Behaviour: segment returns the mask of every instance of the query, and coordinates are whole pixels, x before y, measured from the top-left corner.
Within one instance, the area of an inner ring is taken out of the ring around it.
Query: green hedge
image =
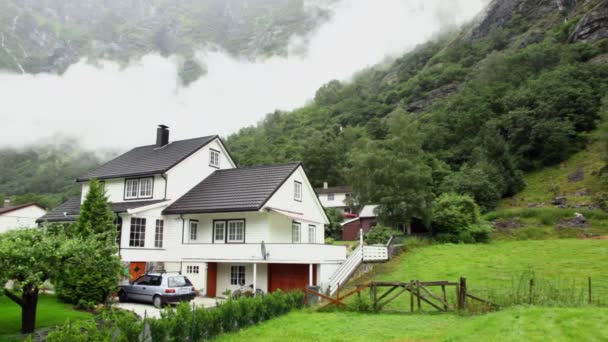
[[[148,318],[144,320],[136,319],[133,314],[116,310],[108,310],[101,315],[102,319],[98,324],[92,321],[77,322],[72,324],[68,323],[52,332],[48,335],[47,340],[51,342],[58,341],[105,341],[109,339],[113,341],[151,341],[155,342],[176,341],[196,341],[213,338],[223,333],[233,332],[238,330],[287,313],[293,310],[302,308],[304,304],[304,295],[301,291],[297,291],[285,293],[279,291],[259,297],[243,298],[235,300],[229,300],[212,309],[197,308],[193,309],[189,303],[183,303],[175,308],[169,308],[161,313],[161,318]]]

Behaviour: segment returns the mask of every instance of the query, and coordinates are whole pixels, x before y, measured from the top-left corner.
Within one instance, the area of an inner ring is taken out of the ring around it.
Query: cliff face
[[[550,26],[559,21],[573,18],[577,16],[582,16],[581,20],[571,36],[571,41],[595,42],[608,37],[608,1],[602,0],[493,0],[488,6],[484,12],[479,15],[464,36],[469,40],[474,40],[486,37],[494,28],[499,27],[511,28],[523,22],[536,22],[540,28],[544,26]]]
[[[608,37],[608,1],[603,1],[586,14],[583,17],[578,24],[574,31],[570,36],[570,42],[589,42],[591,43],[599,41]]]

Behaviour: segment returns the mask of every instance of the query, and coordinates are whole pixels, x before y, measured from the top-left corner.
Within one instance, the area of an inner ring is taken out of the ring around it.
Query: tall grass
[[[565,209],[553,207],[543,207],[541,208],[530,208],[508,209],[491,212],[485,215],[484,218],[489,221],[501,219],[526,218],[537,218],[543,225],[554,225],[563,219],[570,219],[574,217],[576,212],[582,214],[589,220],[608,220],[608,213],[598,209],[572,208]]]
[[[603,306],[608,303],[608,298],[599,297],[606,294],[603,290],[603,283],[598,282],[594,284],[596,292],[596,297],[592,297],[591,303],[589,302],[588,285],[588,278],[579,279],[557,278],[553,279],[538,277],[533,270],[529,270],[510,280],[512,281],[504,286],[484,289],[479,293],[474,294],[484,296],[489,300],[503,307],[522,305],[557,306],[564,307],[577,307],[589,305],[598,305]]]

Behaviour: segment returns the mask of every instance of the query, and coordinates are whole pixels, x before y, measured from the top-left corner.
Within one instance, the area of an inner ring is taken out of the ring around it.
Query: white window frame
[[[226,242],[229,243],[244,243],[245,241],[245,221],[243,220],[227,220],[226,223],[226,228],[225,232],[226,236]],[[233,235],[232,228],[241,228],[241,237],[239,240],[238,235],[238,230],[236,230]],[[238,223],[243,224],[239,227],[240,226],[231,227],[231,223]],[[232,237],[234,234],[234,238]]]
[[[233,285],[240,286],[244,286],[246,283],[246,267],[243,265],[232,265],[230,271],[230,284]]]
[[[302,200],[302,183],[298,181],[294,181],[294,200],[301,202]]]
[[[310,224],[309,226],[308,224],[308,243],[312,243],[312,244],[316,243],[316,225],[314,225]]]
[[[149,199],[153,198],[154,181],[154,177],[143,177],[141,178],[133,178],[125,179],[124,194],[124,200],[143,199]]]
[[[220,151],[212,149],[210,149],[209,161],[209,165],[213,167],[220,168]]]
[[[154,177],[147,177],[145,178],[140,178],[139,181],[139,185],[138,198],[152,198],[153,196]]]
[[[198,274],[200,273],[200,269],[198,265],[187,265],[186,269],[186,273],[189,274]]]
[[[296,221],[292,222],[292,243],[301,243],[301,224],[298,222],[294,222]]]
[[[226,237],[226,225],[227,225],[226,221],[214,221],[213,224],[213,239],[214,243],[225,243]],[[221,238],[218,238],[218,232],[220,232],[221,230]]]
[[[125,191],[124,198],[127,199],[136,199],[138,198],[139,190],[139,179],[127,179],[125,182]]]
[[[146,218],[142,218],[132,217],[131,220],[130,226],[129,247],[141,247],[141,248],[145,247],[145,235],[146,227],[147,221],[146,223]]]
[[[155,248],[162,248],[163,246],[164,225],[164,220],[160,219],[156,219],[155,236],[155,240],[154,244]]]
[[[328,201],[334,201],[335,199],[335,195],[334,193],[331,193],[327,194],[327,197]]]
[[[190,220],[189,229],[190,237],[190,241],[196,241],[198,236],[198,221],[196,220]]]

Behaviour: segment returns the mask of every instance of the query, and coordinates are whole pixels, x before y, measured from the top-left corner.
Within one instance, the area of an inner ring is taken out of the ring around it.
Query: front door
[[[217,279],[217,263],[207,263],[207,273],[206,278],[207,286],[206,293],[207,297],[216,297]]]
[[[136,279],[145,274],[146,270],[146,262],[131,262],[129,267],[130,277],[130,281],[132,282]]]

